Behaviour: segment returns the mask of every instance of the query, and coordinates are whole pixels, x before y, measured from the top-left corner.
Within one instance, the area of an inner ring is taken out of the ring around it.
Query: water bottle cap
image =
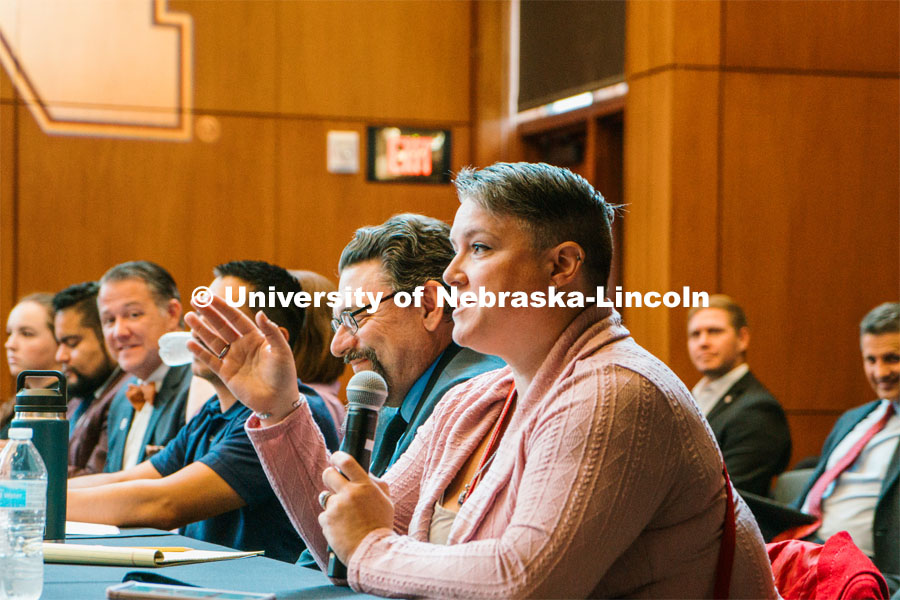
[[[65,416],[67,409],[66,400],[66,396],[60,393],[60,391],[55,389],[22,389],[17,393],[14,409],[17,415],[23,413],[41,413]]]
[[[14,428],[16,427],[8,429],[8,436],[10,440],[31,440],[33,437],[33,430],[30,428]]]

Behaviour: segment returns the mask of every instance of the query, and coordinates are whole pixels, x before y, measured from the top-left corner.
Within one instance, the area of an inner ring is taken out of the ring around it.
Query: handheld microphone
[[[339,450],[350,454],[368,472],[373,447],[379,411],[388,396],[387,384],[381,376],[373,371],[361,371],[353,376],[348,383],[347,390],[348,405],[344,425],[344,437]],[[328,566],[327,573],[330,578],[347,579],[347,568],[337,557],[329,545],[328,550]]]

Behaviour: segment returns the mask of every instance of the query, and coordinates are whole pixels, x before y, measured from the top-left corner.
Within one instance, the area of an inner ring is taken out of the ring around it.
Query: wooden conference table
[[[108,586],[123,582],[126,578],[159,583],[171,583],[238,591],[275,593],[278,599],[374,598],[368,595],[358,594],[347,587],[334,586],[321,572],[258,556],[231,560],[154,568],[58,564],[45,564],[42,600],[103,600]],[[118,535],[88,536],[68,536],[66,543],[132,546],[187,547],[206,550],[226,550],[230,549],[159,530],[142,528],[138,529],[122,529]]]

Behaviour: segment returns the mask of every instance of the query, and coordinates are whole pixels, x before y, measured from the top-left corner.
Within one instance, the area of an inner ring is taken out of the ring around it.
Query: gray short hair
[[[862,320],[860,324],[860,336],[867,334],[876,335],[880,335],[888,333],[896,333],[900,332],[900,303],[896,302],[888,302],[880,305],[871,310]]]
[[[542,163],[497,163],[480,170],[467,167],[460,171],[454,181],[460,201],[471,200],[490,213],[515,217],[531,235],[535,249],[542,250],[567,241],[575,242],[585,251],[584,266],[592,286],[606,286],[610,271],[613,251],[611,224],[615,209],[584,178],[566,169]]]
[[[180,300],[180,294],[173,278],[164,268],[155,263],[147,261],[130,261],[115,266],[108,270],[100,279],[100,287],[110,282],[137,279],[145,282],[149,289],[154,302],[162,309],[166,308],[170,299]]]
[[[454,257],[455,253],[449,239],[450,227],[440,220],[416,214],[407,213],[393,216],[381,225],[361,228],[355,232],[354,237],[342,252],[339,263],[339,272],[352,265],[374,259],[380,260],[389,284],[394,291],[411,291],[431,280],[442,282],[443,273]],[[453,311],[449,305],[444,308]]]

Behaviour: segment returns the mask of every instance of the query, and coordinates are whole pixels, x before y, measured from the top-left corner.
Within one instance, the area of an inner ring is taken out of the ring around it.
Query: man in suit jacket
[[[706,417],[722,451],[731,480],[738,490],[766,496],[772,479],[786,468],[791,454],[790,432],[782,406],[751,372],[746,361],[746,353],[749,343],[749,330],[743,309],[726,295],[712,295],[709,300],[709,307],[692,309],[688,319],[688,349],[693,364],[704,375],[691,392]]]
[[[393,217],[381,225],[359,229],[343,251],[339,262],[340,290],[348,289],[382,295],[377,305],[353,298],[352,304],[338,303],[334,308],[332,353],[344,359],[355,371],[374,370],[384,377],[390,393],[380,413],[370,467],[371,473],[381,476],[408,447],[420,425],[430,416],[436,404],[451,387],[476,375],[504,366],[501,359],[461,348],[452,342],[452,307],[439,302],[437,293],[443,273],[455,254],[449,240],[449,226],[439,220],[419,215],[407,214]],[[402,308],[392,300],[397,291],[413,292],[418,289],[416,303]]]
[[[135,376],[130,378],[113,399],[109,413],[108,426],[109,452],[105,472],[112,472],[133,466],[152,456],[174,438],[185,423],[185,407],[192,374],[189,364],[175,367],[166,367],[162,379],[154,378],[144,380]],[[127,392],[131,386],[139,386],[143,383],[153,384],[157,391],[142,434],[130,435],[136,423],[135,417],[143,411],[147,411],[145,403],[136,413],[135,407],[129,399]],[[130,438],[137,441],[137,449],[131,453],[127,453]]]
[[[456,385],[484,372],[502,367],[506,364],[497,357],[484,355],[451,342],[433,363],[433,368],[429,367],[417,381],[398,407],[388,407],[388,411],[381,416],[369,471],[380,477],[407,449],[415,437],[415,433],[431,414],[437,404],[449,390]]]
[[[105,471],[112,472],[131,467],[150,457],[176,435],[185,422],[185,406],[191,378],[190,366],[169,367],[162,362],[158,350],[158,340],[163,334],[181,328],[182,309],[178,289],[171,275],[160,266],[146,261],[133,261],[114,266],[101,278],[98,305],[104,337],[111,352],[115,353],[120,367],[132,377],[112,401],[108,422],[109,450]]]
[[[67,515],[72,520],[127,526],[145,526],[167,529],[179,526],[182,535],[242,550],[264,550],[267,557],[294,563],[304,546],[272,488],[244,428],[251,411],[238,400],[218,377],[201,362],[195,360],[191,366],[194,376],[210,382],[215,392],[200,410],[159,453],[133,467],[120,471],[69,480]],[[302,291],[298,282],[283,268],[260,261],[233,261],[216,267],[214,280],[209,287],[209,292],[223,298],[229,297],[227,290],[242,289],[253,293],[272,289],[293,296]],[[299,336],[304,320],[304,308],[291,304],[286,306],[266,304],[252,308],[245,301],[239,309],[252,319],[259,309],[270,319],[293,348],[302,342]],[[298,382],[298,387],[329,451],[338,450],[337,433],[325,403],[312,388]]]
[[[55,334],[59,343],[56,358],[67,378],[68,401],[67,414],[70,430],[68,460],[68,477],[102,472],[105,467],[108,448],[108,415],[111,402],[127,378],[105,346],[97,306],[98,282],[90,281],[69,286],[55,295],[53,299]]]
[[[380,476],[402,455],[443,396],[453,386],[477,375],[504,366],[503,360],[459,347],[452,342],[452,306],[439,304],[437,291],[442,285],[443,273],[455,254],[449,239],[449,226],[442,221],[416,214],[400,214],[377,226],[360,228],[342,252],[338,267],[340,275],[339,290],[359,293],[342,299],[333,308],[331,352],[345,361],[354,371],[373,370],[384,378],[388,387],[388,398],[380,411],[369,468],[372,474]],[[417,296],[410,306],[401,307],[392,300],[400,290]],[[306,550],[297,563],[315,569],[317,564]]]
[[[900,303],[884,303],[868,313],[861,322],[860,339],[864,368],[868,380],[879,399],[848,411],[841,416],[826,440],[817,466],[805,488],[793,506],[808,512],[808,495],[817,480],[841,459],[858,440],[877,423],[884,421],[879,430],[865,445],[857,458],[825,491],[821,501],[822,524],[811,538],[821,542],[842,529],[850,533],[856,545],[871,558],[885,576],[892,593],[900,593]]]

